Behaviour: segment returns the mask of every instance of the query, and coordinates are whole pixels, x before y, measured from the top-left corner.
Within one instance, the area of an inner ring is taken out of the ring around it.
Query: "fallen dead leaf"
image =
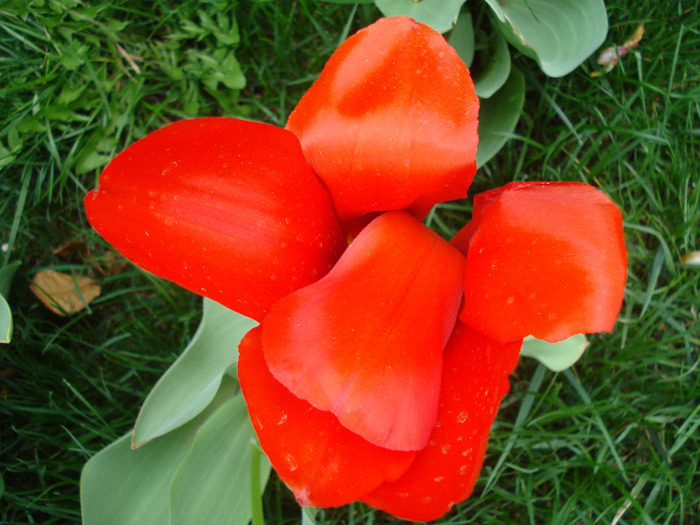
[[[112,276],[123,272],[127,267],[126,259],[115,251],[109,251],[99,258],[91,258],[92,266],[100,273],[105,276]]]
[[[607,48],[600,52],[597,60],[598,64],[605,66],[603,70],[591,73],[592,76],[597,76],[610,71],[617,65],[619,59],[627,55],[631,49],[636,48],[641,40],[644,33],[644,24],[641,24],[635,31],[632,36],[621,45],[614,45]]]
[[[101,293],[101,287],[92,279],[88,277],[75,277],[49,269],[38,272],[34,277],[30,289],[41,302],[54,313],[63,316],[77,312],[83,309]]]
[[[700,266],[700,251],[693,251],[685,254],[681,259],[682,264],[687,265],[696,266]]]
[[[71,241],[53,249],[52,248],[52,253],[60,258],[64,260],[70,260],[73,256],[77,254],[84,259],[86,250],[86,246],[83,242],[77,241]]]

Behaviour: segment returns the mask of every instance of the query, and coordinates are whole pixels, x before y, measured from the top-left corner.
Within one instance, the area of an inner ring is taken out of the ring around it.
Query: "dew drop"
[[[468,417],[468,412],[466,411],[462,411],[457,417],[457,422],[460,423],[464,423],[467,421]]]
[[[292,455],[288,453],[285,458],[289,469],[290,471],[294,471],[298,468],[298,464],[296,460]]]

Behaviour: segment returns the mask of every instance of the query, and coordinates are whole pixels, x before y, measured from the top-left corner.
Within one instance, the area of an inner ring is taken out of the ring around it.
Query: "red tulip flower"
[[[598,191],[580,184],[519,184],[476,196],[474,220],[449,243],[419,222],[435,203],[464,197],[474,175],[478,103],[467,68],[438,33],[407,18],[388,18],[357,33],[340,47],[289,118],[287,129],[226,118],[197,119],[172,124],[141,139],[115,158],[100,176],[100,186],[85,199],[89,222],[115,247],[140,266],[261,322],[240,342],[239,379],[262,450],[302,505],[333,507],[360,500],[407,520],[434,520],[471,494],[485,455],[488,434],[525,336],[532,335],[554,341],[582,331],[610,330],[619,309],[625,277],[625,257],[619,210]]]

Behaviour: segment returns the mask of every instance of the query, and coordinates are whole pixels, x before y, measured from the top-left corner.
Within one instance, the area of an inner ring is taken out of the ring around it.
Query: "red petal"
[[[408,18],[399,17],[382,19],[351,37],[330,58],[320,76],[290,116],[287,127],[299,137],[306,157],[313,169],[326,183],[341,218],[347,221],[363,214],[388,210],[409,209],[416,215],[427,213],[435,203],[465,197],[475,171],[478,102],[467,67],[438,32]]]
[[[333,412],[345,427],[377,445],[396,450],[416,450],[425,446],[436,417],[442,362],[442,351],[454,324],[462,292],[463,257],[457,250],[405,212],[388,212],[376,219],[361,232],[328,275],[316,283],[286,297],[274,305],[262,325],[264,355],[273,375],[296,395],[320,409]]]
[[[341,426],[336,417],[329,412],[321,411],[293,395],[271,375],[264,360],[258,327],[247,334],[239,346],[240,354],[238,372],[242,391],[246,400],[251,418],[262,448],[279,475],[292,490],[300,504],[327,507],[344,505],[371,491],[385,481],[397,479],[410,465],[416,452],[392,451],[373,445]]]
[[[419,452],[409,470],[396,481],[383,484],[377,490],[360,498],[364,502],[407,520],[428,521],[439,518],[455,504],[467,499],[472,492],[484,459],[490,429],[501,400],[509,389],[508,376],[516,366],[522,341],[502,345],[458,322],[444,353],[443,383],[441,389],[438,417],[427,447]]]
[[[501,342],[519,339],[529,335],[555,343],[577,333],[591,333],[611,330],[621,306],[626,278],[626,252],[620,210],[602,193],[585,183],[514,183],[476,196],[474,200],[474,218],[468,226],[468,244],[465,285],[465,304],[460,316],[463,322]]]
[[[306,164],[297,139],[288,131],[267,125],[227,118],[205,118],[177,122],[152,133],[130,146],[110,163],[100,177],[100,187],[84,198],[88,219],[98,232],[128,258],[143,268],[255,319],[261,319],[271,304],[283,296],[318,279],[328,271],[346,246],[346,235],[335,214],[328,193]]]

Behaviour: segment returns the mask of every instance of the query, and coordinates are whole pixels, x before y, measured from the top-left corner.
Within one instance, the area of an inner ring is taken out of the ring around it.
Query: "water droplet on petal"
[[[296,460],[292,455],[288,453],[285,459],[287,463],[288,467],[290,471],[294,471],[298,468],[298,464]]]

